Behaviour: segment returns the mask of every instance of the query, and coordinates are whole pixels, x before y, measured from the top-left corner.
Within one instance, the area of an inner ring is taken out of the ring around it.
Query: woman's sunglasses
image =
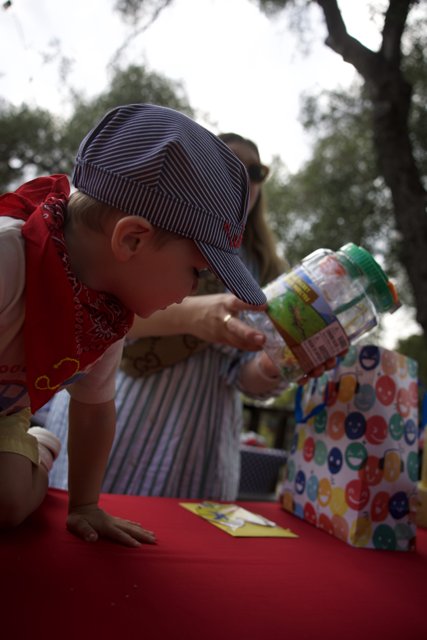
[[[250,181],[254,183],[261,183],[267,178],[269,171],[269,167],[265,165],[261,164],[253,164],[246,166]]]

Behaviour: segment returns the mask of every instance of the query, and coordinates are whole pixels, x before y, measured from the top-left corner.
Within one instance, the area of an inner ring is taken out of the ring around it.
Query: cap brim
[[[218,277],[233,294],[246,303],[254,305],[261,305],[266,303],[266,297],[259,285],[245,266],[240,258],[237,254],[226,252],[199,241],[195,240],[196,244],[206,259],[212,272]]]

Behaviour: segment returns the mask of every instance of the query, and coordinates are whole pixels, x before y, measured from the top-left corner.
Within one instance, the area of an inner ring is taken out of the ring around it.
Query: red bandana
[[[21,232],[25,240],[26,272],[26,308],[24,331],[28,391],[33,412],[45,404],[61,387],[74,381],[114,343],[126,334],[133,321],[133,313],[126,308],[113,296],[92,290],[82,283],[71,270],[63,235],[64,218],[70,191],[68,180],[65,175],[55,175],[35,179],[21,186],[17,191],[0,196],[0,215],[26,220]]]

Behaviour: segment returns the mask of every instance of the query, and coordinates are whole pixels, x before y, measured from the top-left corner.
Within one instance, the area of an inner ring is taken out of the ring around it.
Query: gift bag
[[[372,345],[353,346],[335,369],[310,382],[299,390],[296,409],[296,429],[286,468],[285,478],[280,491],[280,500],[284,509],[355,547],[391,550],[409,550],[415,547],[418,468],[418,396],[417,363],[413,360],[395,352]]]

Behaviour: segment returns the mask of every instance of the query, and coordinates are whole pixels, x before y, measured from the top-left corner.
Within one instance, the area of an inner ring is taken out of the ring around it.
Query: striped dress
[[[238,491],[240,468],[239,444],[243,418],[242,411],[241,389],[238,382],[240,366],[255,354],[242,352],[223,345],[212,345],[206,349],[177,364],[147,378],[132,378],[121,371],[117,372],[117,389],[116,396],[117,418],[116,432],[102,488],[104,492],[138,495],[235,500]],[[45,426],[59,436],[65,445],[67,432],[68,392],[60,392],[52,401]],[[67,466],[66,445],[50,472],[50,486],[67,489]]]

